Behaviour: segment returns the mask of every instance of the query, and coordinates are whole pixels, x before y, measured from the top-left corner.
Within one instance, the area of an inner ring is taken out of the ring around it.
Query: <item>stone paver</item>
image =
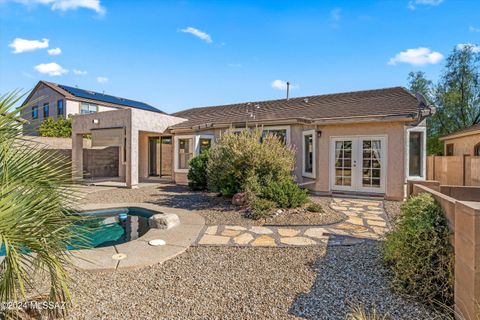
[[[265,235],[261,235],[254,240],[251,245],[254,246],[276,246],[275,239],[270,236]]]
[[[197,245],[221,245],[244,246],[284,246],[327,245],[352,245],[368,239],[380,240],[388,230],[382,201],[376,200],[333,198],[330,207],[348,216],[346,220],[332,225],[318,226],[256,226],[248,227],[227,225],[212,226],[206,227],[204,232],[197,240]]]

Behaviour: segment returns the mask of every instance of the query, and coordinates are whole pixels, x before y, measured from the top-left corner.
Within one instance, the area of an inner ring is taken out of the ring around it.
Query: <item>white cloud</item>
[[[49,55],[60,55],[62,52],[60,48],[53,48],[48,50],[47,51]]]
[[[40,64],[34,67],[35,70],[40,73],[45,74],[52,76],[60,76],[65,74],[68,73],[68,70],[63,68],[58,64],[54,62],[49,63],[41,64]]]
[[[472,32],[480,32],[480,28],[477,28],[473,26],[469,26],[469,31]]]
[[[398,63],[406,63],[414,65],[418,65],[435,64],[439,62],[443,59],[443,55],[439,52],[433,51],[428,48],[422,47],[412,49],[408,49],[397,54],[392,58],[388,62],[389,65],[395,65]]]
[[[204,32],[192,27],[188,27],[179,31],[186,33],[189,33],[195,36],[208,43],[212,43],[213,41],[211,37],[208,33]]]
[[[88,74],[89,73],[85,70],[80,70],[74,69],[72,70],[75,75],[78,75],[83,76]]]
[[[15,50],[11,52],[16,54],[19,53],[27,52],[46,48],[49,46],[49,41],[48,39],[36,40],[28,40],[20,38],[16,38],[8,45]]]
[[[282,80],[275,80],[271,83],[271,87],[275,89],[282,90],[286,90],[287,88],[287,82]],[[294,89],[298,88],[298,85],[292,85],[290,82],[290,89]]]
[[[96,78],[97,82],[103,84],[107,83],[110,80],[106,77],[104,77],[100,76]]]
[[[473,53],[480,53],[480,46],[479,46],[475,44],[469,43],[465,43],[463,44],[459,44],[458,43],[457,48],[460,49],[470,48]]]
[[[50,5],[52,10],[58,10],[63,11],[74,10],[79,8],[83,8],[92,10],[96,12],[102,16],[106,11],[104,7],[100,5],[100,0],[12,0],[14,1],[28,6],[39,5]]]
[[[407,8],[411,10],[415,10],[416,9],[416,5],[436,6],[440,5],[443,1],[444,0],[442,0],[413,0],[408,2]]]

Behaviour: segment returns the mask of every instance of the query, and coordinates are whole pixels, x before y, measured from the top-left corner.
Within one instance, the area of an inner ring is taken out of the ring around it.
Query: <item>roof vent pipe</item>
[[[286,99],[289,100],[289,94],[290,82],[288,82],[286,83],[287,89]]]

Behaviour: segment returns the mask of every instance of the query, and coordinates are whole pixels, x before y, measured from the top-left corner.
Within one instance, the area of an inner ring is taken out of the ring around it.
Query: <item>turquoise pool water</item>
[[[149,229],[148,220],[155,212],[142,208],[130,207],[128,208],[120,208],[81,212],[81,214],[92,218],[78,223],[77,227],[81,232],[85,240],[80,243],[73,244],[70,250],[79,249],[105,247],[119,244],[134,240],[144,235]],[[0,248],[0,256],[5,255],[4,247]]]

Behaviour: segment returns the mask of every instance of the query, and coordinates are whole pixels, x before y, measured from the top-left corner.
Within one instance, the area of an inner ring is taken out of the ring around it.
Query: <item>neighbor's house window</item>
[[[63,116],[64,111],[64,107],[63,100],[58,100],[57,103],[57,115]]]
[[[270,134],[274,135],[280,139],[284,144],[289,145],[290,143],[290,127],[288,126],[280,126],[278,127],[265,127],[262,132],[262,136],[261,138],[263,141],[263,138]]]
[[[480,144],[479,142],[476,146],[475,144],[474,151],[473,155],[476,156],[480,156]]]
[[[49,116],[49,104],[47,103],[46,102],[43,106],[43,116],[44,118],[48,118]]]
[[[302,175],[306,177],[315,178],[315,173],[316,151],[316,147],[315,130],[310,130],[302,132]]]
[[[453,156],[454,154],[454,144],[447,144],[446,147],[446,156]]]
[[[426,147],[426,132],[424,127],[419,127],[407,131],[408,143],[407,149],[408,177],[413,179],[418,178],[425,178],[425,169],[426,161],[425,163]]]
[[[189,162],[193,156],[193,139],[191,138],[179,138],[178,141],[178,169],[179,169],[183,170],[188,169],[189,163]]]
[[[32,106],[32,119],[38,119],[38,106],[34,106],[33,108]]]
[[[86,103],[81,103],[80,110],[80,114],[87,114],[94,113],[98,112],[98,105]]]

